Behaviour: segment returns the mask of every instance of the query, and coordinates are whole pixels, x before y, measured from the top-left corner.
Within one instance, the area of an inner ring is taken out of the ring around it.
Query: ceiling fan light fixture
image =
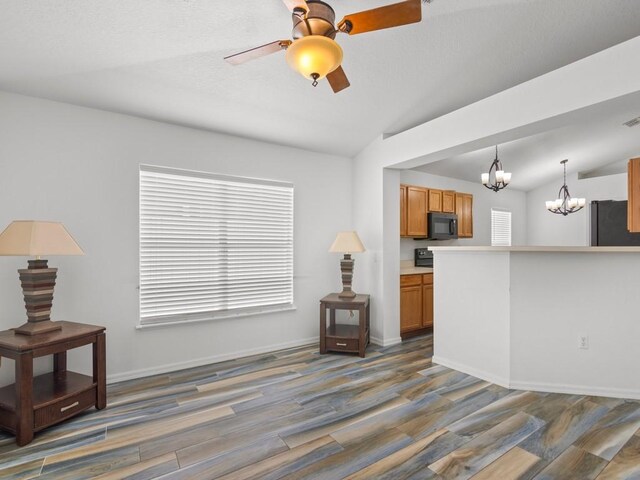
[[[286,60],[290,67],[305,77],[312,80],[317,84],[317,80],[324,78],[330,73],[340,66],[343,58],[343,53],[341,48],[333,39],[320,35],[309,35],[296,40],[287,48],[286,55]]]

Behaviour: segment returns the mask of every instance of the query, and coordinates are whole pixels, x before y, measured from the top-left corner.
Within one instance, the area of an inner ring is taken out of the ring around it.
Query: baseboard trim
[[[444,358],[434,355],[432,359],[432,362],[467,374],[509,389],[524,390],[551,393],[586,395],[605,397],[640,400],[640,390],[611,388],[579,385],[570,385],[519,381],[515,381],[497,376],[488,372]]]
[[[107,376],[107,383],[114,383],[146,377],[155,375],[168,373],[190,368],[241,358],[297,347],[315,344],[319,343],[319,337],[311,337],[256,348],[243,350],[196,359],[183,362],[179,362],[121,373],[113,374]]]
[[[375,344],[382,347],[386,347],[396,345],[400,343],[401,343],[402,339],[399,337],[391,338],[386,340],[380,339],[376,337],[370,336],[370,340],[372,344]]]
[[[461,372],[498,385],[509,389],[509,379],[466,365],[435,355],[432,358],[432,362]]]
[[[598,396],[605,397],[640,400],[640,390],[620,389],[616,388],[598,387],[578,385],[565,385],[545,383],[515,381],[510,383],[510,388],[514,389],[535,391],[542,392],[570,394]]]

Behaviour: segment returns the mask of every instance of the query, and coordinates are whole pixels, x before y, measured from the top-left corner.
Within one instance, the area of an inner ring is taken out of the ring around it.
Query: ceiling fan
[[[350,84],[341,66],[342,58],[342,48],[333,40],[338,32],[346,33],[352,35],[419,22],[421,21],[421,0],[408,0],[348,15],[335,25],[335,12],[330,5],[320,0],[282,0],[292,14],[293,25],[292,40],[280,40],[225,57],[226,61],[233,65],[241,64],[254,59],[286,49],[286,60],[292,68],[313,81],[313,86],[317,86],[319,80],[325,77],[335,93],[347,88]]]

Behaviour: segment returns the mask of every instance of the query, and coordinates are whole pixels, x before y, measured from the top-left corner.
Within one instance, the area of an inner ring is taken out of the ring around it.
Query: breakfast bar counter
[[[637,373],[640,351],[640,247],[431,247],[437,267],[434,272],[434,362],[510,388],[633,398],[640,398],[640,377]]]

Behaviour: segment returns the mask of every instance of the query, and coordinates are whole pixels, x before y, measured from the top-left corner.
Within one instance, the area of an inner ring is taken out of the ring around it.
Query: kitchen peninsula
[[[640,247],[466,247],[429,247],[434,253],[434,349],[434,362],[510,388],[555,392],[586,394],[640,399],[640,377],[637,373],[640,341]]]

